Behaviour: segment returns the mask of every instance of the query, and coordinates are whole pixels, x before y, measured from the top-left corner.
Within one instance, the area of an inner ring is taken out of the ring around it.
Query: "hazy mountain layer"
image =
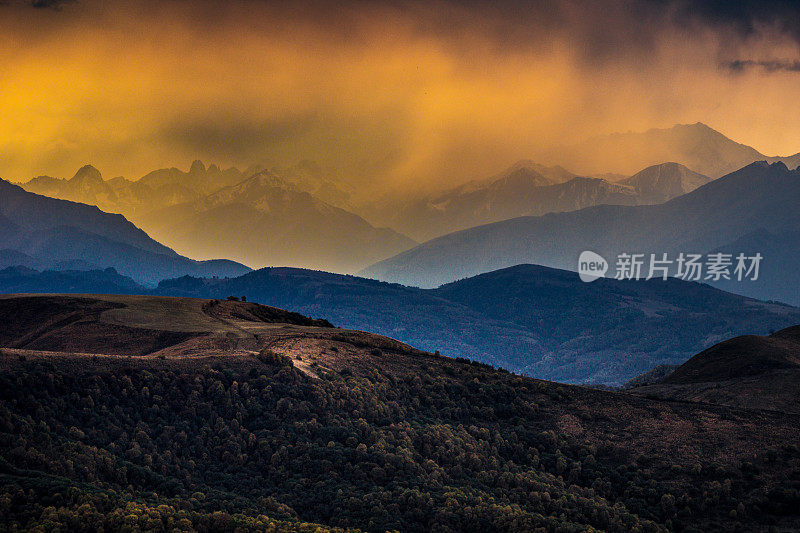
[[[663,204],[648,206],[596,206],[572,212],[550,214],[538,217],[523,217],[474,228],[435,239],[364,270],[361,274],[383,280],[425,287],[432,287],[462,278],[520,263],[535,263],[575,271],[580,252],[590,249],[602,255],[612,265],[609,274],[613,275],[617,256],[621,253],[667,254],[674,260],[679,253],[708,253],[726,246],[731,253],[751,251],[734,249],[736,241],[761,230],[773,236],[786,237],[780,244],[772,237],[769,252],[780,251],[780,256],[765,256],[763,260],[764,274],[758,283],[740,282],[724,285],[730,291],[800,304],[800,292],[790,284],[800,270],[800,265],[789,260],[798,258],[798,239],[790,237],[800,232],[800,171],[791,171],[782,163],[755,163]]]
[[[97,169],[89,165],[83,167],[70,179],[60,179],[47,176],[41,176],[19,185],[30,192],[61,199],[96,205],[104,211],[123,214],[128,218],[139,224],[147,222],[149,213],[167,207],[197,200],[222,188],[236,184],[265,169],[259,166],[242,171],[236,168],[222,169],[213,164],[207,167],[200,161],[194,161],[187,173],[175,167],[155,170],[136,180],[118,177],[105,181]],[[301,191],[308,192],[337,206],[346,207],[349,200],[349,194],[324,177],[321,169],[311,162],[304,162],[292,167],[280,169],[282,179]]]
[[[664,129],[653,129],[640,133],[631,132],[595,137],[576,145],[553,150],[542,156],[542,161],[549,164],[559,164],[583,174],[610,172],[629,175],[643,168],[666,161],[677,162],[695,171],[713,178],[717,178],[756,161],[767,160],[773,162],[782,160],[791,168],[796,168],[800,163],[800,154],[782,158],[771,158],[746,145],[735,142],[719,132],[701,123],[687,125],[678,125]]]
[[[546,213],[570,211],[601,204],[634,205],[660,203],[695,189],[711,179],[674,163],[665,163],[648,168],[631,177],[615,183],[599,177],[579,177],[559,167],[547,167],[524,161],[513,166],[499,176],[483,182],[472,182],[443,193],[393,206],[385,206],[382,216],[376,213],[373,217],[420,240],[426,240],[452,232],[480,225],[528,215],[542,215]]]
[[[387,228],[375,228],[359,216],[324,202],[309,193],[300,190],[273,173],[264,171],[232,186],[220,189],[193,202],[172,206],[148,215],[145,227],[158,239],[171,244],[184,253],[201,258],[223,256],[254,265],[299,266],[342,272],[353,272],[381,258],[389,257],[417,243]]]
[[[234,168],[223,170],[213,165],[207,168],[196,160],[187,173],[175,168],[154,171],[135,181],[120,178],[104,181],[98,171],[90,166],[84,167],[70,180],[40,177],[22,185],[27,190],[49,196],[94,204],[106,211],[122,213],[161,241],[189,255],[202,258],[226,257],[256,265],[284,265],[321,268],[342,272],[351,272],[413,246],[415,242],[389,229],[375,228],[358,216],[339,207],[348,204],[349,194],[322,176],[322,171],[309,162],[275,172],[253,168],[249,175]]]

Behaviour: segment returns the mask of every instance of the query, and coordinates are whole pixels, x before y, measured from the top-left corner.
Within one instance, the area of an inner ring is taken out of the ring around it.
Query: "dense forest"
[[[780,529],[800,527],[800,452],[794,438],[798,418],[780,414],[675,404],[533,380],[478,364],[409,350],[361,345],[362,358],[337,358],[336,352],[354,339],[337,333],[327,355],[338,364],[316,367],[316,378],[295,368],[291,359],[268,350],[249,357],[146,358],[90,356],[28,357],[6,353],[0,359],[0,530],[77,531],[121,530],[126,531],[324,531],[337,528],[373,531],[576,531],[590,529],[614,531],[698,531],[775,526]]]

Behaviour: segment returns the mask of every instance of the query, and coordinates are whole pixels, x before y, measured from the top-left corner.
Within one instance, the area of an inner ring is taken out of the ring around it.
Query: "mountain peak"
[[[100,171],[91,165],[85,165],[79,169],[70,181],[80,182],[85,183],[102,183],[103,180]]]
[[[189,171],[190,174],[201,174],[206,172],[206,168],[204,164],[199,160],[195,160],[192,164]]]
[[[781,171],[782,173],[786,173],[790,171],[786,164],[782,161],[778,161],[769,165],[771,169],[777,171]]]
[[[492,187],[532,187],[551,185],[553,182],[531,167],[525,166],[520,166],[505,175],[493,183]]]

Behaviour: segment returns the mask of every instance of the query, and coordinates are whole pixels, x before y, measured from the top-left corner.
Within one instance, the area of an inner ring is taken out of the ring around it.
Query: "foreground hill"
[[[679,253],[708,253],[721,250],[734,254],[751,250],[738,249],[738,241],[755,233],[775,236],[793,235],[800,231],[800,212],[796,208],[800,200],[800,170],[791,171],[782,163],[758,162],[746,167],[663,204],[648,206],[598,206],[567,213],[556,213],[538,217],[524,217],[478,227],[440,237],[362,271],[363,276],[424,287],[434,287],[447,282],[516,264],[530,262],[558,268],[576,269],[578,256],[585,250],[597,251],[611,264],[611,276],[619,253],[668,254],[674,260]],[[725,285],[727,289],[738,293],[800,304],[800,264],[781,260],[800,257],[798,239],[788,239],[764,251],[763,270],[758,283],[740,282]],[[779,257],[766,255],[770,250],[780,250]]]
[[[787,412],[800,413],[800,389],[796,386],[800,378],[800,326],[793,326],[767,336],[748,335],[738,337],[719,343],[691,358],[658,383],[635,389],[636,393],[686,400],[753,408],[777,410]]]
[[[133,529],[324,531],[333,526],[372,531],[457,531],[584,530],[699,531],[798,527],[800,457],[794,444],[799,420],[793,415],[659,401],[630,395],[552,384],[434,355],[377,335],[338,329],[303,316],[250,303],[153,297],[28,296],[0,298],[0,320],[9,321],[0,342],[0,492],[5,524],[14,529]]]
[[[23,265],[34,268],[62,269],[113,268],[141,283],[156,284],[159,280],[184,274],[208,276],[236,276],[250,270],[246,266],[227,260],[196,261],[183,256],[154,240],[122,216],[106,213],[93,206],[51,198],[27,192],[15,185],[0,179],[0,248],[3,252],[0,262],[0,267]]]
[[[552,164],[560,164],[584,174],[611,172],[629,175],[645,167],[665,161],[673,161],[684,165],[692,170],[714,178],[727,174],[756,161],[769,160],[773,162],[781,160],[794,169],[800,162],[800,154],[782,158],[770,158],[751,147],[734,141],[706,125],[700,122],[693,124],[682,124],[663,129],[652,129],[645,132],[617,133],[593,138],[573,146],[558,149],[543,156],[543,161]]]
[[[224,298],[229,295],[247,295],[249,299],[318,316],[325,316],[341,326],[378,332],[431,351],[478,360],[537,377],[566,382],[620,384],[658,364],[678,364],[716,342],[742,333],[763,333],[800,322],[800,310],[788,306],[764,303],[681,280],[640,282],[603,279],[589,285],[580,281],[575,273],[531,265],[520,265],[464,280],[429,291],[360,278],[296,269],[264,269],[230,280],[175,279],[162,282],[156,292],[169,295]]]

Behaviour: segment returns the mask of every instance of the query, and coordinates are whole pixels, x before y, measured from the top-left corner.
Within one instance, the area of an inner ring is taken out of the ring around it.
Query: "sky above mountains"
[[[512,160],[528,158],[602,134],[701,121],[769,155],[790,155],[800,150],[800,108],[795,104],[800,84],[800,14],[794,2],[678,2],[669,0],[481,2],[477,1],[275,2],[253,0],[156,2],[11,0],[0,4],[0,112],[0,177],[24,180],[42,173],[66,177],[89,161],[106,174],[137,177],[152,169],[198,158],[243,167],[257,162],[287,166],[312,157],[341,181],[364,189],[437,187],[486,175]]]

